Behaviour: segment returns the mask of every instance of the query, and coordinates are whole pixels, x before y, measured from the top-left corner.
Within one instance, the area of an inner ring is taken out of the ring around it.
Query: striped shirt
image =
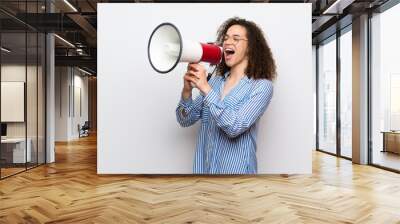
[[[210,79],[209,83],[212,89],[206,96],[200,95],[193,100],[190,98],[186,100],[181,99],[176,110],[177,121],[183,127],[189,127],[201,119],[201,126],[197,141],[193,170],[197,174],[257,174],[256,144],[257,132],[259,120],[269,104],[273,94],[273,89],[272,82],[266,79],[261,79],[255,80],[244,76],[236,86],[221,100],[221,96],[227,76],[227,73],[223,76],[216,76]]]

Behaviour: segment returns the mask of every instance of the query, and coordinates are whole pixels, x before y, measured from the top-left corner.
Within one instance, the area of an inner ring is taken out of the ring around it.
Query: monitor
[[[7,136],[7,124],[5,123],[1,123],[1,136]]]

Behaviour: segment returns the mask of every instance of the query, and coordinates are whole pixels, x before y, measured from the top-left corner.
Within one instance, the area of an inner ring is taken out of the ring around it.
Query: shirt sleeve
[[[234,138],[238,136],[242,133],[249,129],[262,115],[265,111],[271,100],[273,93],[273,88],[272,83],[268,80],[263,80],[256,84],[257,85],[254,89],[249,98],[238,110],[234,110],[226,106],[224,102],[220,100],[220,96],[215,90],[211,90],[204,98],[204,104],[210,108],[210,113],[216,122],[217,126],[223,130],[229,137]]]
[[[203,100],[204,96],[200,95],[196,97],[194,101],[190,97],[188,100],[184,100],[181,96],[181,99],[176,109],[176,115],[178,123],[183,127],[188,127],[192,125],[197,122],[200,118],[201,116],[201,112],[203,104]]]

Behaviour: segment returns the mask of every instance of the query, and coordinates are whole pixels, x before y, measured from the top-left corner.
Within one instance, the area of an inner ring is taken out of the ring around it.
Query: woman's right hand
[[[191,92],[193,88],[191,81],[190,83],[190,78],[192,75],[188,72],[186,72],[183,78],[184,80],[184,84],[183,91],[186,92]]]
[[[189,67],[190,63],[188,66],[188,69],[183,78],[184,80],[184,85],[182,93],[182,95],[185,100],[191,97],[192,92],[193,88],[192,81],[191,83],[190,79],[193,79],[193,75],[188,71],[190,70]]]

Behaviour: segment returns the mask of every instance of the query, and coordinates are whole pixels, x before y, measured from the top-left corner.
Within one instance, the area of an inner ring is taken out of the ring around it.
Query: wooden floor
[[[173,223],[336,223],[371,223],[375,224],[400,223],[400,175],[368,166],[352,165],[350,161],[336,158],[316,151],[313,156],[313,175],[278,175],[226,177],[169,176],[97,176],[96,171],[96,139],[91,137],[66,144],[56,144],[56,163],[39,167],[0,181],[0,223]]]
[[[22,172],[26,171],[28,169],[36,168],[37,164],[30,164],[28,163],[26,168],[24,164],[22,165],[18,165],[18,167],[13,167],[1,168],[1,178],[6,178],[6,177],[14,175],[19,173]]]
[[[1,168],[1,176],[2,178],[5,177],[21,172],[26,170],[25,166],[24,168]]]

